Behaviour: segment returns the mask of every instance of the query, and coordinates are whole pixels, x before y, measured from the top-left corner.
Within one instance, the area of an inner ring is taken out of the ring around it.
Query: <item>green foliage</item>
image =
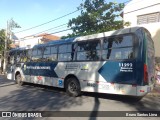
[[[9,21],[9,27],[12,31],[13,28],[22,28],[11,18]]]
[[[106,3],[105,0],[85,0],[85,2],[81,4],[81,5],[77,8],[81,10],[81,15],[80,15],[77,17],[70,20],[69,19],[68,26],[69,27],[71,27],[73,31],[73,33],[68,35],[69,36],[78,36],[91,34],[108,31],[123,28],[123,22],[120,18],[120,12],[121,14],[124,7],[124,4],[121,3],[119,4],[112,2]],[[129,23],[126,23],[126,25],[129,25]]]
[[[5,39],[5,30],[3,29],[1,30],[0,31],[0,52],[1,54],[4,49]]]
[[[5,31],[6,30],[2,29],[0,31],[0,53],[3,53],[1,52],[5,50]],[[20,26],[12,19],[11,18],[8,22],[8,27],[7,25],[8,31],[7,29],[8,33],[6,34],[11,35],[12,33],[11,29],[12,30],[15,28],[20,28]],[[7,40],[7,50],[11,49],[10,48],[10,44],[13,42],[8,38],[10,38],[8,35]]]
[[[0,53],[2,53],[4,51],[5,47],[5,31],[6,30],[2,29],[0,31]],[[9,38],[7,41],[7,50],[11,49],[10,48],[11,40]]]

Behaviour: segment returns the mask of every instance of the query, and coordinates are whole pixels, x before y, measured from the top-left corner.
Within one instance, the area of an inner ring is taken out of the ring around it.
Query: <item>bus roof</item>
[[[112,36],[124,34],[130,33],[134,33],[136,30],[141,29],[146,29],[142,27],[138,27],[138,26],[136,27],[130,27],[117,30],[113,31],[110,31],[102,33],[95,34],[79,37],[77,37],[64,39],[51,41],[44,44],[35,45],[33,48],[33,49],[39,47],[54,45],[56,45],[68,43],[79,41],[87,40],[92,39],[107,37]]]
[[[21,47],[19,48],[15,48],[10,50],[10,52],[20,50],[27,50],[29,48],[25,47]]]
[[[144,28],[142,27],[137,27],[139,26],[135,27],[130,27],[117,30],[112,31],[108,31],[103,33],[94,34],[85,36],[79,37],[76,38],[75,41],[79,41],[93,39],[105,37],[113,36],[122,34],[133,33],[137,30],[140,29]]]
[[[62,44],[74,42],[75,38],[74,36],[74,38],[70,38],[58,40],[51,41],[44,44],[35,45],[33,48],[33,49],[39,47],[48,46]]]

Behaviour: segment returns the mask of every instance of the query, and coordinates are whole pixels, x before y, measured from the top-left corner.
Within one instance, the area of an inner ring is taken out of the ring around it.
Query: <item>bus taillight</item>
[[[147,83],[148,83],[148,71],[147,66],[148,65],[144,64],[144,82]]]

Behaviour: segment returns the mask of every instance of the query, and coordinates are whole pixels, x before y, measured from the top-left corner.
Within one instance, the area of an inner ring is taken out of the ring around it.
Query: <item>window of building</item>
[[[147,24],[151,23],[160,22],[160,13],[158,12],[156,13],[152,13],[143,15],[137,16],[137,23],[138,25],[143,24]]]

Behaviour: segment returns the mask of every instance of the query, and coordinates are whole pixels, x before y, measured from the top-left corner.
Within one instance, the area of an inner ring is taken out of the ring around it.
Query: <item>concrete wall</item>
[[[154,41],[155,49],[155,55],[156,57],[160,57],[160,20],[159,18],[159,22],[146,24],[137,25],[137,16],[151,13],[160,12],[160,0],[133,0],[125,6],[124,10],[124,14],[123,18],[125,22],[130,22],[131,24],[131,26],[142,26],[149,30],[151,34]]]

